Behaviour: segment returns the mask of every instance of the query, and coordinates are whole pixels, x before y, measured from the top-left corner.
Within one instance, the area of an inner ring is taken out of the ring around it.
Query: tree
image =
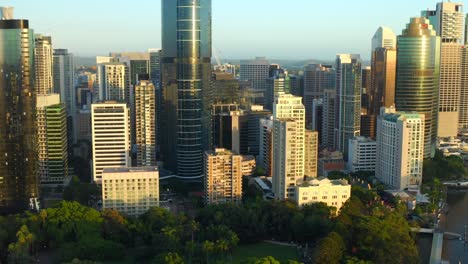
[[[111,240],[115,242],[122,243],[126,245],[131,245],[132,241],[130,232],[129,228],[129,224],[128,220],[117,211],[111,209],[107,209],[102,211],[103,222],[102,229],[104,238]]]
[[[317,250],[314,257],[314,263],[325,263],[334,264],[340,263],[343,257],[345,248],[344,243],[342,238],[339,234],[335,232],[331,232],[328,236],[323,239],[318,246]]]
[[[267,256],[269,257],[257,258],[250,258],[242,262],[242,264],[281,264],[280,262],[271,256]]]
[[[183,264],[185,263],[183,259],[178,253],[174,252],[170,252],[168,253],[164,253],[159,255],[154,259],[153,259],[152,263],[157,264]]]
[[[34,249],[35,236],[31,233],[26,225],[22,225],[20,229],[16,234],[17,240],[15,243],[11,243],[8,247],[9,259],[8,263],[28,263],[32,261],[32,256]]]
[[[329,171],[327,178],[331,180],[348,179],[349,177],[344,173],[340,171],[331,171],[330,173]]]

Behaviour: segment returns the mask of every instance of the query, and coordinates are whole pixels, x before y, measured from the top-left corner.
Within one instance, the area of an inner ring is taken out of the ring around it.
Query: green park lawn
[[[287,263],[288,260],[298,260],[298,256],[297,254],[296,247],[292,246],[286,246],[276,245],[264,242],[255,244],[245,245],[238,246],[233,253],[232,263],[237,264],[246,259],[250,257],[262,257],[271,256],[278,260],[282,263]]]

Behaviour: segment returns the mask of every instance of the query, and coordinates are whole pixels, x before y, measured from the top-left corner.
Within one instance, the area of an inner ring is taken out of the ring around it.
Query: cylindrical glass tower
[[[440,39],[428,20],[424,18],[411,18],[410,22],[397,39],[397,65],[396,92],[395,96],[396,108],[399,111],[414,111],[425,115],[425,136],[424,157],[427,158],[435,153],[435,147],[437,132],[438,99],[439,85]]]

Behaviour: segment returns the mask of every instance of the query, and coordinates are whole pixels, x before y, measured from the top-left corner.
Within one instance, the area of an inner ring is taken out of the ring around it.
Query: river
[[[451,232],[460,234],[464,236],[465,229],[465,225],[467,225],[467,233],[468,231],[468,191],[466,190],[459,191],[455,190],[449,190],[447,194],[447,202],[449,210],[447,215],[445,227],[446,232]],[[459,263],[468,263],[468,244],[466,248],[463,242],[459,240],[452,240],[444,239],[443,255],[442,256],[444,260],[448,260],[452,263],[458,264]]]

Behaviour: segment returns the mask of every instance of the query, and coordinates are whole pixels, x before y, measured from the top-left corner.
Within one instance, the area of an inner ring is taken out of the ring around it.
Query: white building
[[[100,184],[103,168],[125,167],[130,167],[130,158],[129,154],[130,150],[130,124],[129,109],[125,103],[118,103],[109,101],[102,103],[92,104],[91,115],[92,139],[93,163],[93,180]]]
[[[313,131],[307,130],[305,132],[305,145],[304,172],[305,176],[312,177],[314,178],[318,176],[318,144],[319,146],[318,136],[319,136],[317,131]]]
[[[330,206],[337,208],[337,213],[341,208],[351,196],[351,185],[345,180],[330,180],[326,178],[318,178],[301,184],[295,187],[296,194],[295,199],[296,203],[300,206],[308,205],[313,203],[322,202]]]
[[[35,67],[35,90],[37,95],[45,95],[53,93],[53,56],[52,41],[50,36],[45,36],[38,34],[35,37],[35,47],[34,51]]]
[[[124,167],[122,168],[104,168],[102,175],[102,193],[103,209],[114,209],[124,214],[131,216],[137,216],[142,214],[149,210],[150,208],[159,206],[159,172],[157,167],[134,167],[130,168]]]
[[[370,171],[374,172],[376,168],[377,146],[377,142],[369,138],[360,136],[361,137],[356,137],[350,140],[349,141],[348,155],[347,170],[351,172],[362,171]]]
[[[156,93],[155,86],[149,81],[140,81],[140,83],[135,86],[135,129],[134,131],[136,140],[137,152],[137,167],[148,166],[156,166],[156,106],[155,97]]]
[[[287,199],[294,199],[294,186],[303,181],[304,177],[305,141],[305,109],[302,103],[302,98],[280,92],[274,102],[273,123],[273,189],[276,199],[282,200]]]
[[[98,80],[99,88],[98,86],[99,100],[102,101],[110,100],[122,102],[128,100],[127,96],[129,93],[129,77],[128,79],[129,69],[126,63],[119,62],[105,62],[97,65],[98,75]],[[102,58],[97,61],[103,60]]]
[[[397,112],[393,106],[392,108],[382,108],[378,119],[377,132],[377,152],[376,175],[383,183],[400,190],[408,188],[419,188],[422,182],[424,143],[424,122],[425,118],[423,114],[413,113]]]
[[[384,27],[380,26],[374,35],[372,39],[372,43],[371,52],[375,51],[375,49],[380,48],[395,49],[396,47],[396,36],[392,29],[387,27]]]
[[[242,155],[236,155],[230,151],[222,148],[216,148],[214,151],[205,151],[204,166],[205,181],[204,185],[205,199],[206,204],[214,204],[230,202],[235,203],[240,203],[242,199]]]

